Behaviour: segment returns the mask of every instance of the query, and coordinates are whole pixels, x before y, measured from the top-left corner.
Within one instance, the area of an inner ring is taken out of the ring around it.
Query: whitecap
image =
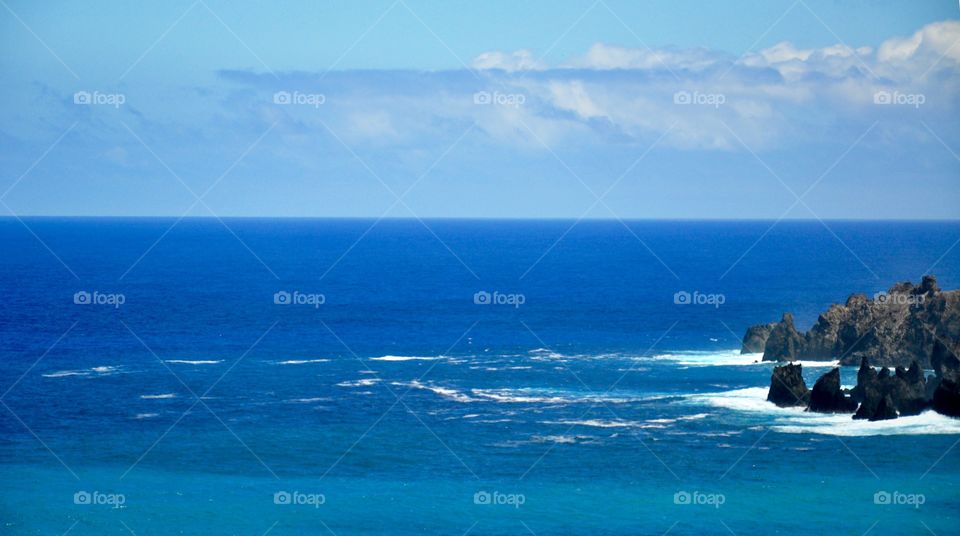
[[[143,399],[172,399],[177,397],[177,393],[163,393],[165,394],[145,395],[141,395],[140,398]]]
[[[445,356],[435,356],[431,357],[419,356],[405,356],[385,355],[385,356],[369,358],[370,360],[375,361],[401,362],[408,361],[429,361],[443,359]]]
[[[444,397],[460,402],[473,402],[477,400],[454,389],[423,383],[417,380],[409,382],[391,382],[392,385],[430,391]]]
[[[90,372],[86,371],[69,371],[59,371],[51,373],[46,374],[42,374],[43,377],[52,378],[57,378],[75,376],[88,376]]]
[[[380,382],[381,380],[378,378],[367,378],[353,381],[345,381],[335,384],[340,387],[368,387]]]
[[[276,362],[277,365],[298,365],[316,363],[322,363],[331,361],[328,359],[311,359],[307,360],[288,360],[284,361]]]
[[[135,416],[135,419],[144,419],[157,417],[159,415],[156,413],[140,413]]]
[[[200,365],[211,365],[218,364],[223,362],[223,360],[189,360],[174,359],[170,360],[164,360],[165,363],[172,364]]]
[[[328,397],[313,397],[311,398],[300,398],[285,400],[286,403],[290,403],[305,404],[328,401],[332,400]]]

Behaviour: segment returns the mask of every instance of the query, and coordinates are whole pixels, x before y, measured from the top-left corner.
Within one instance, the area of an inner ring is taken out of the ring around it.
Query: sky
[[[236,2],[205,0],[141,3],[0,0],[0,215],[369,217],[957,219],[960,215],[960,7],[956,1],[803,0],[781,1],[536,1],[492,2],[350,1]]]

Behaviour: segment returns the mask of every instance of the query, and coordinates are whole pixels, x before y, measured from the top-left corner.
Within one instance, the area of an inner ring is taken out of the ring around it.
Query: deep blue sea
[[[772,366],[738,352],[745,328],[792,311],[805,330],[829,304],[933,272],[943,288],[960,288],[960,223],[774,222],[612,221],[487,221],[479,220],[85,219],[0,219],[0,403],[0,533],[52,535],[283,534],[534,534],[736,534],[957,534],[960,521],[960,422],[931,413],[877,424],[774,407],[764,401]],[[808,384],[829,368],[804,366]],[[855,383],[855,370],[842,370],[844,384]]]

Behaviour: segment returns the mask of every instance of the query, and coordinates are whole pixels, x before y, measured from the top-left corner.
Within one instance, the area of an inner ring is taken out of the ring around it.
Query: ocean
[[[773,365],[738,352],[745,328],[792,311],[803,330],[829,305],[859,291],[871,296],[895,283],[934,273],[943,289],[960,288],[960,222],[663,221],[271,219],[0,218],[0,366],[4,381],[0,412],[0,527],[4,534],[335,534],[882,534],[955,534],[960,520],[960,422],[933,413],[876,423],[775,407],[764,401]],[[803,374],[811,385],[831,364],[806,362]],[[856,370],[842,369],[843,384],[855,383]]]

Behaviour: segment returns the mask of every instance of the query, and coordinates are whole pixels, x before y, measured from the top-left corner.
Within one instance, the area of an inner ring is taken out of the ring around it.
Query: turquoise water
[[[955,533],[960,519],[960,422],[932,413],[878,424],[775,408],[763,401],[772,366],[736,352],[744,328],[792,310],[804,328],[829,304],[856,290],[871,293],[932,270],[946,289],[960,287],[960,257],[946,251],[960,236],[957,223],[831,223],[844,245],[817,223],[784,223],[728,271],[770,223],[630,222],[658,260],[618,223],[585,222],[536,263],[571,222],[430,222],[443,244],[416,222],[383,221],[338,262],[372,222],[361,220],[230,220],[255,257],[218,223],[187,219],[136,263],[172,220],[30,220],[30,225],[60,257],[66,268],[15,221],[0,222],[4,307],[0,322],[4,408],[0,408],[1,527],[8,534],[634,534]],[[724,296],[723,305],[676,305],[672,297],[680,290]],[[123,295],[121,305],[74,304],[76,292]],[[274,304],[274,293],[323,294],[323,304]],[[523,295],[523,304],[474,304],[477,292]],[[829,368],[805,365],[808,385]],[[855,369],[842,370],[844,384],[854,383]]]

